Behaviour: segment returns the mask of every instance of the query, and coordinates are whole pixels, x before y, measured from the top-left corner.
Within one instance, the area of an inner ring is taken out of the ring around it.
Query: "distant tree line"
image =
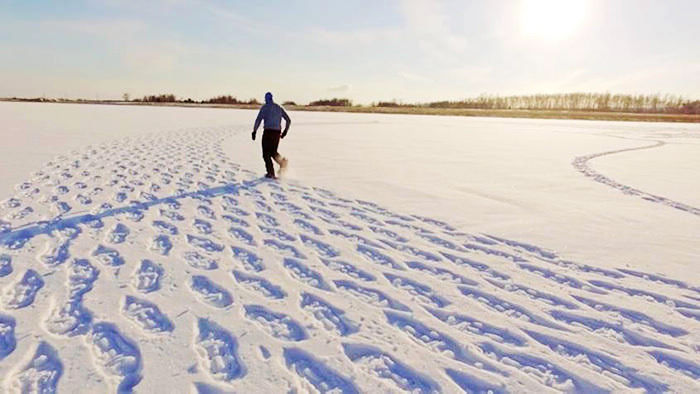
[[[246,101],[237,99],[237,98],[230,95],[221,95],[223,96],[218,96],[201,102],[203,103],[222,104],[260,104],[256,99],[250,99]]]
[[[457,101],[439,101],[422,104],[405,104],[393,102],[378,102],[375,106],[384,107],[416,107],[449,108],[486,109],[548,110],[622,112],[651,113],[700,114],[700,100],[690,101],[674,95],[633,95],[602,93],[568,93],[566,94],[544,94],[508,96],[482,95],[478,97]]]
[[[240,100],[230,95],[222,95],[205,100],[197,101],[190,98],[184,99],[178,99],[174,94],[161,94],[157,95],[147,95],[140,99],[135,99],[132,101],[139,102],[170,103],[190,103],[213,104],[243,104],[256,105],[260,103],[254,98],[247,100]],[[124,93],[123,96],[124,101],[129,101],[129,93]]]
[[[542,94],[511,96],[485,95],[457,101],[437,101],[426,103],[405,103],[393,101],[381,101],[371,104],[370,107],[431,108],[501,110],[534,110],[608,112],[687,114],[700,114],[700,100],[688,100],[676,95],[635,95],[600,93],[567,93],[565,94]],[[200,101],[190,99],[179,99],[173,94],[148,95],[131,101],[129,93],[123,93],[123,101],[158,103],[179,103],[241,105],[260,105],[256,99],[240,100],[231,95],[223,95]],[[352,100],[345,98],[332,98],[312,101],[306,106],[353,107]],[[62,99],[48,98],[18,98],[14,97],[10,100],[21,101],[58,102],[112,102],[117,100]],[[304,106],[291,101],[284,101],[283,106]]]
[[[162,103],[165,102],[177,102],[175,95],[171,94],[161,94],[159,95],[149,95],[145,96],[141,99],[137,99],[133,101],[150,102]]]
[[[310,102],[308,106],[332,106],[347,107],[352,106],[352,101],[348,99],[344,98],[335,98],[331,99],[323,99]]]

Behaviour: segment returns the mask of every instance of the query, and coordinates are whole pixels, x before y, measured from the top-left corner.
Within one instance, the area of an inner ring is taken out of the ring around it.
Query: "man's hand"
[[[254,141],[256,137],[256,133],[254,130],[252,133],[252,140]]]
[[[285,139],[285,135],[286,136],[288,131],[286,129],[281,135],[282,140],[284,137]]]

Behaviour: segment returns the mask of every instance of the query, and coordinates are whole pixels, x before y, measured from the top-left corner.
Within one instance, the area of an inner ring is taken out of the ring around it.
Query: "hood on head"
[[[265,102],[268,104],[273,102],[273,97],[272,93],[268,92],[265,95]]]

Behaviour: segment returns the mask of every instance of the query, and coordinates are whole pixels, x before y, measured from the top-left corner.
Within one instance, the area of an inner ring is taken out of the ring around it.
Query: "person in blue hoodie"
[[[265,163],[266,171],[265,177],[275,179],[275,172],[272,159],[280,165],[280,172],[282,172],[287,168],[288,160],[278,153],[278,147],[280,140],[286,136],[290,127],[291,121],[284,108],[274,102],[272,93],[268,92],[265,95],[265,104],[261,107],[255,122],[252,134],[252,139],[255,140],[257,131],[260,125],[261,121],[264,121],[262,141],[262,149],[263,159]],[[281,123],[282,117],[285,121],[285,127],[283,132],[281,128]]]

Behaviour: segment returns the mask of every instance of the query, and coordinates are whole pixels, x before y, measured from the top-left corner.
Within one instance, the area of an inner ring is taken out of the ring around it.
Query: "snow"
[[[0,103],[0,166],[0,384],[6,391],[40,390],[66,392],[271,392],[516,391],[694,391],[700,380],[700,222],[699,126],[686,124],[566,121],[292,112],[293,126],[279,150],[290,158],[290,172],[279,182],[264,180],[259,141],[249,141],[255,111],[158,107]]]

